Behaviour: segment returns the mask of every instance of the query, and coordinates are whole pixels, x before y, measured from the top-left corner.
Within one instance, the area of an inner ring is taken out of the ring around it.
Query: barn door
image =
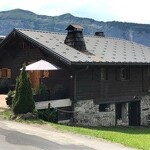
[[[40,83],[41,71],[30,71],[29,73],[31,85],[32,87],[33,88],[39,85]]]
[[[130,102],[129,105],[129,125],[132,126],[139,126],[140,124],[140,101],[136,101],[134,102]]]

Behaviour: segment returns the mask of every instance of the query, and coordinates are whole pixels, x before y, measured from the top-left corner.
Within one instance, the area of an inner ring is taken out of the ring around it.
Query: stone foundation
[[[124,126],[128,126],[129,124],[129,104],[127,103],[122,103],[122,115],[121,119],[118,119],[116,123],[115,121],[116,119],[115,108],[115,104],[110,104],[110,106],[109,110],[106,111],[108,112],[99,112],[99,105],[95,105],[93,102],[93,100],[80,100],[75,103],[74,108],[75,113],[74,114],[74,120],[75,124],[79,125],[92,126],[113,126],[117,125]],[[150,96],[148,95],[141,97],[141,111],[140,109],[141,123],[139,123],[143,126],[147,126],[150,125]],[[149,119],[149,123],[148,121]]]
[[[99,105],[95,105],[93,102],[93,100],[80,100],[82,101],[77,101],[74,106],[74,112],[75,110],[74,119],[75,123],[79,125],[92,126],[115,126],[115,106],[114,104],[110,104],[110,109],[106,112],[99,112]]]
[[[143,96],[141,100],[141,125],[146,126],[148,126],[149,125],[148,120],[148,116],[150,116],[150,96],[148,95],[144,96]]]

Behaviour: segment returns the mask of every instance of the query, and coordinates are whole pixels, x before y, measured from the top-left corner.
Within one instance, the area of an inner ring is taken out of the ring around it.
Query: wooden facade
[[[10,86],[15,85],[16,77],[18,76],[23,63],[29,64],[38,60],[44,59],[63,68],[58,71],[49,71],[49,78],[41,78],[42,82],[49,88],[52,93],[55,88],[63,87],[66,91],[66,96],[71,97],[76,100],[93,99],[96,104],[104,103],[109,102],[127,101],[131,101],[134,96],[139,96],[143,94],[148,91],[148,86],[150,81],[148,73],[148,67],[140,65],[122,66],[116,65],[118,66],[98,66],[96,67],[92,66],[87,69],[74,69],[74,67],[71,68],[66,66],[60,61],[51,55],[50,55],[31,43],[19,37],[14,39],[6,46],[4,51],[5,57],[1,54],[1,59],[0,68],[6,68],[11,69],[11,78],[8,79]],[[117,70],[122,67],[129,67],[129,79],[124,81],[117,78]],[[107,79],[101,80],[101,68],[107,69]],[[33,72],[31,72],[30,75],[32,77]],[[3,80],[2,77],[0,80]],[[37,76],[37,72],[35,75]]]
[[[3,55],[1,55],[0,68],[7,68],[12,71],[11,72],[11,77],[0,78],[0,83],[1,83],[5,80],[9,81],[9,83],[5,86],[8,86],[7,90],[4,92],[8,92],[8,90],[16,88],[15,87],[16,79],[19,74],[23,64],[25,63],[27,65],[39,60],[43,59],[60,66],[61,70],[52,71],[54,70],[48,71],[49,77],[41,76],[41,71],[29,71],[30,80],[31,80],[32,87],[36,88],[35,87],[42,83],[47,87],[48,92],[54,93],[59,90],[63,91],[65,95],[64,96],[65,98],[69,96],[70,91],[69,90],[71,85],[70,84],[70,71],[60,62],[52,56],[45,53],[38,47],[27,41],[21,38],[14,38],[4,49],[5,58]],[[2,88],[0,84],[1,93],[2,92],[3,86]]]
[[[89,70],[82,72],[77,73],[76,78],[76,99],[94,99],[95,104],[107,103],[131,101],[136,97],[140,96],[148,92],[148,85],[150,84],[149,80],[150,76],[148,76],[148,67],[146,66],[139,66],[135,65],[137,66],[126,66],[129,67],[129,79],[127,80],[122,80],[116,77],[118,76],[117,71],[119,69],[122,67],[127,67],[125,66],[103,66],[107,69],[108,76],[106,80],[101,80],[100,77],[100,69],[104,67],[102,66],[100,67],[91,67]]]

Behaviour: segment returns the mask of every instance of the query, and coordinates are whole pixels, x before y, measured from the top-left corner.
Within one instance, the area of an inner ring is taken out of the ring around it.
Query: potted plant
[[[12,100],[15,94],[15,90],[13,91],[10,90],[8,93],[6,98],[5,98],[6,100],[6,104],[10,106],[12,105]]]

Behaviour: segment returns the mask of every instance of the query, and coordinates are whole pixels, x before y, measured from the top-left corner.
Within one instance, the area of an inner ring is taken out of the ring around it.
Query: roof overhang
[[[17,36],[21,37],[29,42],[30,42],[41,49],[44,52],[55,57],[61,62],[68,66],[91,66],[108,65],[150,65],[150,62],[145,61],[141,62],[136,61],[130,62],[132,61],[128,62],[126,61],[122,62],[118,61],[119,62],[111,61],[109,63],[109,59],[108,61],[92,61],[92,59],[87,61],[85,59],[85,61],[83,60],[79,61],[80,59],[76,60],[78,61],[73,61],[67,57],[63,57],[60,53],[58,53],[51,49],[51,47],[48,47],[41,42],[39,42],[33,38],[32,38],[28,35],[22,32],[21,33],[21,29],[13,29],[7,37],[6,35],[6,37],[0,44],[0,48],[3,48],[9,41]]]
[[[62,62],[70,66],[71,64],[71,62],[67,59],[56,53],[50,49],[48,48],[44,45],[34,40],[25,34],[23,34],[23,33],[18,30],[20,29],[13,29],[7,37],[6,35],[6,37],[0,44],[0,48],[1,48],[7,44],[11,39],[16,37],[16,35],[18,35],[23,38],[35,45],[39,47],[39,48],[47,53],[51,54],[52,55]]]
[[[146,62],[148,63],[144,63],[132,62],[72,62],[71,65],[78,66],[88,66],[86,65],[91,66],[107,66],[109,65],[112,66],[110,65],[115,66],[119,65],[117,66],[124,65],[131,65],[129,66],[135,65],[133,66],[138,65],[136,66],[143,65],[150,65],[150,63]]]

